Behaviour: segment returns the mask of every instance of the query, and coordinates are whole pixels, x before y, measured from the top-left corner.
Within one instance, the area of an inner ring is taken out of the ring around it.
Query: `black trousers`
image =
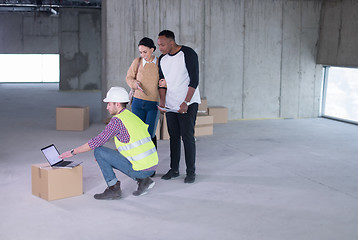
[[[181,154],[181,140],[183,141],[185,157],[186,167],[186,174],[194,174],[195,172],[196,148],[194,134],[194,130],[195,124],[198,108],[198,103],[193,103],[188,106],[188,111],[184,114],[169,112],[166,113],[168,131],[170,139],[170,157],[171,161],[170,164],[170,168],[175,171],[179,171],[179,165]]]

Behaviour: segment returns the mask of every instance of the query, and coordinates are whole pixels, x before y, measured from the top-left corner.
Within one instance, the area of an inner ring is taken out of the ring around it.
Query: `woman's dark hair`
[[[139,42],[138,46],[142,45],[147,47],[150,48],[154,48],[154,52],[156,49],[156,47],[153,40],[147,37],[143,37],[145,38],[142,38]]]
[[[171,39],[175,41],[175,37],[174,32],[173,32],[169,30],[165,30],[161,31],[158,35],[159,36],[165,36],[167,38]]]

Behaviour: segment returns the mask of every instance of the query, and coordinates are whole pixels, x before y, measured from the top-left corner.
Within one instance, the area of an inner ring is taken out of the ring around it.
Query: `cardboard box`
[[[196,120],[196,126],[207,125],[212,125],[213,123],[213,116],[206,114],[198,113]]]
[[[198,136],[213,135],[213,116],[211,116],[207,114],[202,113],[198,113],[196,120],[196,122],[194,136]],[[169,135],[167,127],[166,117],[165,113],[164,116],[162,120],[160,121],[161,125],[161,138],[159,138],[163,140],[167,140],[169,139]]]
[[[32,179],[32,194],[39,197],[49,201],[59,199],[82,195],[83,193],[83,170],[81,165],[74,168],[54,168],[50,167],[48,163],[38,164],[32,165],[31,169]]]
[[[195,131],[195,136],[200,136],[213,135],[213,116],[208,115],[206,114],[198,113],[196,120]]]
[[[82,107],[80,106],[62,106],[56,108],[56,130],[82,131],[88,128],[89,126],[89,107],[87,106]]]
[[[195,134],[193,135],[198,136],[204,136],[213,135],[213,125],[206,125],[204,126],[196,126],[195,129]]]
[[[209,115],[210,115],[214,117],[214,123],[227,123],[228,119],[228,108],[224,107],[209,107],[208,110]]]
[[[198,109],[198,113],[207,113],[208,109],[207,99],[205,98],[201,98],[201,104],[199,104]]]

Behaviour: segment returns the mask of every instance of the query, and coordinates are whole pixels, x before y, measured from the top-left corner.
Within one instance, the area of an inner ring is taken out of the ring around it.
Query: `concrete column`
[[[85,9],[70,9],[64,8],[60,10],[60,45],[59,49],[60,55],[60,90],[97,90],[101,89],[101,63],[101,39],[100,10],[98,9],[91,10]]]
[[[358,0],[338,0],[334,1],[324,1],[321,13],[321,26],[319,38],[319,45],[317,62],[321,64],[336,66],[354,67],[358,67]]]

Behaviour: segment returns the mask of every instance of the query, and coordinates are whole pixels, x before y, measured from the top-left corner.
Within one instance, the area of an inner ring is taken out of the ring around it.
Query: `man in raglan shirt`
[[[200,95],[198,86],[199,82],[199,65],[197,53],[192,48],[182,45],[178,45],[175,41],[175,36],[173,32],[169,30],[164,30],[158,34],[158,46],[162,54],[159,59],[159,75],[160,79],[159,88],[160,102],[159,109],[165,107],[174,110],[178,112],[166,111],[168,132],[170,137],[170,169],[166,174],[162,176],[162,179],[168,180],[179,176],[179,167],[181,148],[181,138],[184,146],[186,169],[185,183],[191,183],[195,182],[195,172],[196,148],[194,134],[194,130],[197,113],[200,102]]]

